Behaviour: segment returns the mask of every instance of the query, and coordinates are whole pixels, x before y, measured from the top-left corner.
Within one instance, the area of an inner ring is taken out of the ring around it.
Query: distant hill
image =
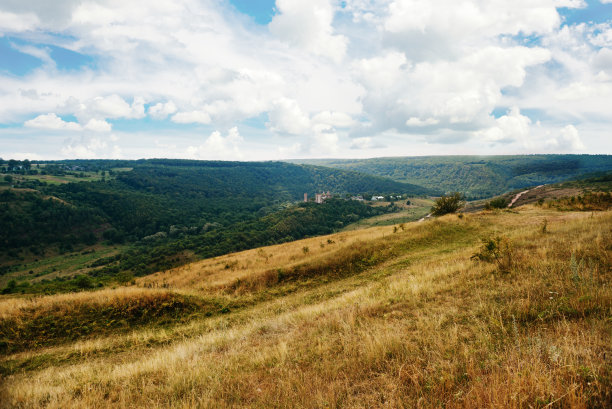
[[[112,259],[81,263],[79,269],[105,266],[96,279],[113,276],[125,271],[140,274],[167,268],[201,256],[209,256],[333,232],[361,219],[394,211],[394,207],[372,207],[357,201],[343,200],[346,195],[405,194],[412,196],[435,193],[430,189],[353,171],[278,162],[220,162],[158,159],[154,160],[122,161],[86,160],[33,163],[27,169],[20,163],[5,167],[0,190],[0,275],[57,254],[76,253],[84,256],[96,246],[121,252]],[[325,205],[302,203],[305,192],[313,199],[315,192],[329,191],[339,199]],[[73,280],[53,284],[53,292],[59,288],[68,289],[79,284]],[[33,274],[48,274],[49,268],[37,270],[38,265],[33,266]]]
[[[444,192],[459,191],[465,193],[469,199],[477,199],[486,198],[516,189],[543,184],[556,183],[571,179],[589,173],[612,170],[612,156],[608,155],[519,155],[515,156],[446,156],[400,157],[343,160],[333,159],[287,161],[293,163],[311,164],[356,171],[389,178],[398,181],[415,184]]]
[[[433,191],[421,187],[353,171],[278,162],[222,162],[155,159],[134,161],[62,161],[62,165],[82,171],[96,171],[119,166],[132,170],[117,173],[115,179],[57,185],[43,184],[35,180],[25,180],[17,187],[33,189],[44,195],[58,198],[72,206],[44,201],[32,193],[28,195],[12,195],[7,192],[2,201],[9,210],[3,220],[4,245],[12,244],[19,246],[28,244],[27,232],[46,228],[48,214],[61,213],[63,229],[56,232],[79,230],[88,214],[98,224],[108,223],[122,237],[133,240],[168,229],[173,225],[199,229],[208,224],[227,225],[263,216],[278,210],[280,204],[302,200],[305,192],[312,198],[316,192],[329,191],[334,195],[355,194],[382,194],[405,193],[411,195],[424,195]],[[18,235],[12,234],[15,229],[20,230]]]

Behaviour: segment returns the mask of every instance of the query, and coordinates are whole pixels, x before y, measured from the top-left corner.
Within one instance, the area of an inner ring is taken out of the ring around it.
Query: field
[[[102,173],[87,171],[70,171],[62,175],[42,174],[30,175],[26,174],[22,175],[18,174],[13,174],[9,175],[13,178],[12,184],[17,184],[30,181],[35,181],[55,185],[64,184],[74,182],[90,182],[103,180],[103,177]],[[5,189],[9,188],[11,184],[6,182],[4,178],[7,174],[0,173],[0,189]],[[112,168],[111,170],[116,173],[125,172],[132,170],[131,168]],[[34,165],[33,169],[39,171],[44,170],[45,166],[44,164],[40,165]],[[111,180],[115,178],[114,176],[109,176],[108,174],[104,176],[104,180]]]
[[[53,279],[57,277],[64,277],[87,273],[93,269],[89,267],[91,263],[103,257],[109,257],[117,254],[126,246],[114,245],[116,246],[96,245],[79,252],[73,252],[62,254],[55,252],[49,251],[44,255],[29,255],[18,262],[14,262],[7,267],[11,271],[0,276],[0,288],[5,287],[8,282],[13,279],[20,280],[28,279],[31,284],[46,279]]]
[[[386,226],[416,221],[424,217],[430,213],[433,200],[424,198],[409,198],[401,201],[397,201],[393,203],[395,206],[399,207],[400,211],[361,220],[347,226],[342,230],[347,231],[371,227],[382,226]],[[373,206],[386,206],[390,204],[389,202],[379,202]],[[411,205],[406,205],[406,200],[410,201]]]
[[[333,407],[608,407],[612,402],[611,291],[612,213],[562,211],[525,205],[515,210],[448,216],[423,222],[350,231],[214,258],[142,278],[130,287],[38,298],[3,298],[0,302],[0,399],[2,407]],[[481,239],[500,236],[499,256],[476,262],[471,255],[484,252]]]

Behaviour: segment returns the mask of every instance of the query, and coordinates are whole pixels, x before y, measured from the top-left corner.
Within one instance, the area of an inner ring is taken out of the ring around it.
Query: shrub
[[[75,283],[78,288],[83,289],[90,289],[94,287],[94,283],[90,277],[85,275],[78,275],[75,280]]]
[[[505,198],[501,197],[488,201],[485,207],[487,210],[494,209],[502,209],[507,207],[508,203],[508,202]]]
[[[512,267],[513,263],[513,253],[510,241],[506,237],[499,236],[492,238],[486,238],[482,240],[482,245],[478,252],[474,253],[471,257],[472,260],[489,262],[496,264],[500,272],[504,273],[508,273]]]
[[[462,207],[463,207],[465,203],[464,197],[460,192],[455,192],[449,195],[444,195],[436,200],[433,207],[431,209],[432,215],[438,216],[450,213],[454,213]]]

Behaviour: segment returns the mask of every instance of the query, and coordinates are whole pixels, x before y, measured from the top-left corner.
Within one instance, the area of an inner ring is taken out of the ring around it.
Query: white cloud
[[[104,120],[101,120],[93,118],[87,122],[83,128],[83,129],[92,131],[97,132],[110,132],[112,128],[111,124]]]
[[[297,0],[276,0],[276,6],[279,12],[269,24],[270,31],[282,40],[306,50],[314,54],[325,56],[339,63],[345,55],[348,39],[342,35],[335,35],[332,24],[335,10],[329,0],[311,0],[307,1]]]
[[[221,133],[217,131],[212,132],[202,145],[196,146],[191,146],[187,148],[186,153],[187,157],[195,159],[220,160],[239,160],[244,159],[244,155],[241,149],[244,140],[236,127],[229,129],[227,136],[223,137]]]
[[[172,121],[176,123],[188,124],[190,123],[209,124],[211,123],[211,119],[209,114],[205,112],[201,111],[190,111],[188,112],[180,112],[172,116]]]
[[[550,147],[559,151],[569,152],[573,152],[583,150],[585,147],[579,134],[578,130],[572,125],[567,125],[559,131],[559,135],[557,137],[553,137],[547,140],[547,143]]]
[[[325,125],[315,125],[313,128],[314,133],[309,141],[310,145],[310,153],[316,157],[321,157],[336,153],[339,151],[339,136],[335,130]]]
[[[272,131],[282,134],[300,135],[309,131],[311,126],[310,120],[297,103],[297,101],[285,98],[283,98],[273,102],[272,109],[268,112],[269,122],[267,125]]]
[[[116,94],[113,94],[105,97],[96,97],[85,103],[83,107],[83,115],[94,116],[113,119],[120,118],[136,119],[144,117],[144,100],[140,97],[135,97],[131,106],[120,96]]]
[[[44,130],[110,132],[112,119],[130,119],[136,124],[147,115],[154,119],[170,118],[173,124],[159,124],[185,136],[168,155],[181,156],[189,144],[197,147],[190,124],[210,124],[215,129],[228,129],[243,121],[256,122],[264,145],[274,139],[270,134],[291,135],[295,155],[350,154],[349,146],[410,146],[415,144],[472,143],[477,133],[491,143],[473,149],[492,149],[511,139],[510,123],[526,116],[507,112],[507,125],[490,116],[501,107],[519,106],[532,117],[527,141],[504,143],[536,148],[552,138],[560,124],[571,122],[580,132],[580,139],[592,150],[605,127],[612,125],[608,107],[612,105],[612,33],[611,23],[564,24],[557,11],[557,7],[578,8],[586,4],[581,0],[464,0],[349,0],[277,1],[277,12],[268,28],[249,23],[225,2],[202,0],[152,0],[146,3],[109,0],[46,2],[38,0],[6,0],[0,6],[0,33],[10,33],[18,51],[39,58],[41,66],[25,75],[0,74],[0,124],[25,124],[20,132],[43,139]],[[50,44],[86,55],[95,63],[65,70],[56,68]],[[146,132],[124,133],[122,141],[133,139],[133,146],[145,146]],[[34,151],[33,136],[25,141],[24,151]],[[411,154],[412,150],[390,149],[384,153]],[[272,159],[281,153],[274,147],[265,149]],[[124,156],[132,154],[128,147],[118,145]],[[96,154],[111,154],[111,146]],[[61,119],[76,117],[79,123]]]
[[[169,116],[177,112],[177,108],[173,101],[169,101],[165,103],[158,103],[153,106],[150,106],[148,110],[149,115],[155,119],[164,119]]]
[[[475,132],[475,137],[479,140],[486,142],[501,143],[519,142],[524,146],[530,143],[529,139],[531,120],[527,117],[521,114],[518,107],[514,107],[505,115],[500,117],[495,120],[495,126],[488,129]]]
[[[295,143],[289,146],[282,146],[277,148],[278,156],[279,158],[286,159],[294,157],[299,154],[303,152],[303,148],[301,143]]]
[[[375,141],[372,137],[361,137],[359,138],[355,138],[350,145],[350,149],[360,150],[367,149],[378,149],[386,147],[385,145]]]
[[[439,123],[439,120],[430,117],[430,118],[423,119],[415,117],[411,117],[406,121],[406,125],[410,127],[422,127],[436,125]]]
[[[111,124],[103,120],[91,119],[83,126],[78,123],[69,121],[65,121],[59,117],[54,113],[50,113],[37,116],[36,118],[29,120],[24,123],[25,127],[49,130],[77,131],[109,132],[112,128]]]
[[[584,8],[588,6],[588,5],[585,0],[555,0],[555,7],[562,8]]]
[[[107,157],[109,156],[103,153],[108,144],[103,140],[96,138],[87,138],[83,137],[79,139],[71,139],[67,140],[61,149],[61,153],[64,158],[76,158],[91,159],[103,157]]]
[[[541,64],[549,60],[551,54],[546,50],[539,48],[515,47],[508,48],[494,47],[485,47],[471,52],[460,58],[453,61],[422,62],[415,64],[409,63],[403,53],[391,52],[384,56],[360,61],[356,66],[356,70],[367,92],[363,100],[365,112],[369,114],[374,124],[374,133],[393,128],[408,132],[415,127],[430,125],[437,125],[441,128],[464,129],[466,125],[477,128],[487,121],[490,113],[502,98],[502,89],[506,87],[520,87],[523,83],[528,67]]]
[[[3,33],[10,32],[19,32],[28,31],[33,29],[39,24],[39,20],[33,13],[21,14],[16,14],[0,10],[0,38]]]
[[[494,37],[499,35],[538,34],[551,32],[560,25],[560,18],[551,0],[517,0],[510,2],[505,0],[471,1],[458,2],[453,0],[396,0],[389,4],[384,27],[386,31],[401,36],[397,39],[412,44],[417,38],[438,50],[456,47],[462,41],[473,41],[483,37]]]
[[[47,47],[38,47],[23,45],[18,45],[14,43],[11,43],[11,47],[20,52],[29,55],[38,59],[42,61],[48,68],[53,69],[56,67],[55,61],[51,58],[50,53],[50,49]]]
[[[34,128],[49,130],[61,130],[76,131],[80,131],[82,128],[78,123],[65,121],[63,120],[54,113],[50,113],[37,116],[33,119],[29,120],[24,123],[24,126]]]
[[[347,128],[352,126],[356,123],[351,116],[345,113],[341,112],[322,111],[314,116],[312,119],[312,122],[318,124],[326,124],[333,127],[340,128]]]

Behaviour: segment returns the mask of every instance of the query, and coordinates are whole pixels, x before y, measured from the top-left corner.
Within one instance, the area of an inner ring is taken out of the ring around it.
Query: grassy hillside
[[[213,258],[138,279],[132,288],[47,297],[30,301],[4,297],[0,302],[0,338],[11,341],[15,331],[29,331],[27,351],[15,344],[0,357],[0,407],[247,407],[251,408],[320,407],[341,408],[364,407],[609,407],[612,403],[611,341],[612,289],[612,213],[567,211],[529,205],[512,210],[448,216],[423,222],[350,231]],[[34,331],[41,316],[64,320],[61,328],[70,328],[74,338],[55,326],[46,332]],[[496,238],[501,262],[474,261],[473,254],[486,255],[490,237]],[[146,313],[149,318],[130,330],[113,322],[114,310],[127,322]],[[166,302],[181,303],[174,317],[167,316],[163,307]]]
[[[307,163],[362,172],[373,175],[387,177],[397,181],[416,184],[445,192],[459,191],[465,193],[468,199],[481,199],[501,194],[507,191],[544,184],[556,183],[589,173],[612,170],[612,155],[517,155],[515,156],[457,156],[380,158],[357,160],[336,160],[332,159],[318,160],[300,160],[295,163]]]

